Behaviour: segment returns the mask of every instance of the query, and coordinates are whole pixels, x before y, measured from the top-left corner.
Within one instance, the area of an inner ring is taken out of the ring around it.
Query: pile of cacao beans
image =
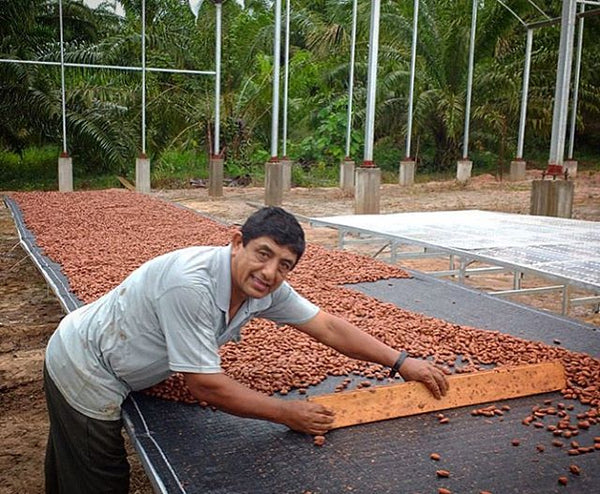
[[[457,325],[402,309],[341,286],[345,284],[408,276],[403,270],[370,258],[347,252],[329,250],[310,243],[305,255],[288,279],[299,292],[325,310],[345,318],[365,331],[398,349],[405,349],[414,357],[429,358],[449,372],[473,372],[490,365],[505,366],[559,359],[565,367],[568,383],[562,393],[565,400],[579,400],[588,410],[576,419],[593,426],[600,420],[600,360],[556,346],[522,339],[498,332]],[[193,245],[227,245],[234,229],[189,210],[148,196],[121,190],[107,190],[66,193],[52,192],[13,193],[12,197],[21,208],[27,226],[46,255],[60,265],[70,284],[70,290],[84,302],[91,302],[117,285],[132,271],[145,261],[171,250]],[[388,371],[380,366],[350,359],[315,341],[293,328],[258,319],[245,326],[241,343],[227,343],[221,350],[224,372],[253,389],[270,394],[277,392],[283,394],[298,388],[303,394],[330,376],[358,376],[386,381]],[[177,374],[146,392],[162,398],[192,403],[194,399],[184,385],[182,377]]]

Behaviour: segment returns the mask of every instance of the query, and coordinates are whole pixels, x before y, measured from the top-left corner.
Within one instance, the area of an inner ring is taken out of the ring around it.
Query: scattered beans
[[[437,469],[436,474],[438,477],[447,478],[450,476],[450,472],[447,470],[438,470]]]
[[[580,475],[581,471],[581,469],[578,465],[574,464],[572,464],[569,466],[569,470],[572,474],[576,475]]]
[[[568,483],[568,478],[565,476],[560,476],[558,479],[558,483],[566,486]]]
[[[431,453],[430,456],[431,459],[435,461],[439,461],[441,459],[441,455],[437,453]]]
[[[325,442],[326,441],[325,436],[321,435],[316,435],[318,436],[314,436],[313,442],[315,446],[323,446],[323,445]]]

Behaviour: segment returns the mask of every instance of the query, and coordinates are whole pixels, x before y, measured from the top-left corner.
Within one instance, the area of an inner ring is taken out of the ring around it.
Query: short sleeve
[[[185,287],[174,287],[163,293],[157,302],[157,315],[164,334],[167,349],[169,368],[175,372],[216,373],[221,371],[217,339],[217,332],[221,322],[222,312],[217,308],[213,298],[207,290]]]
[[[280,324],[303,324],[316,316],[319,311],[319,307],[300,295],[285,281],[273,294],[272,304],[266,309],[259,314],[259,317],[265,318]]]

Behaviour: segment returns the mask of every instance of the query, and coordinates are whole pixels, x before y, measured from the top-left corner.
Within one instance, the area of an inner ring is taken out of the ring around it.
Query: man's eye
[[[267,253],[263,251],[259,251],[257,254],[259,259],[262,260],[267,260],[269,256],[268,255]]]

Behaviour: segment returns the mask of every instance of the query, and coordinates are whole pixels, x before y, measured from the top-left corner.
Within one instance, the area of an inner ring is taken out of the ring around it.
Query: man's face
[[[236,232],[232,240],[232,291],[234,295],[244,297],[261,298],[271,293],[280,286],[297,262],[297,256],[290,248],[279,245],[272,238],[264,236],[256,238],[243,245],[241,232]]]

